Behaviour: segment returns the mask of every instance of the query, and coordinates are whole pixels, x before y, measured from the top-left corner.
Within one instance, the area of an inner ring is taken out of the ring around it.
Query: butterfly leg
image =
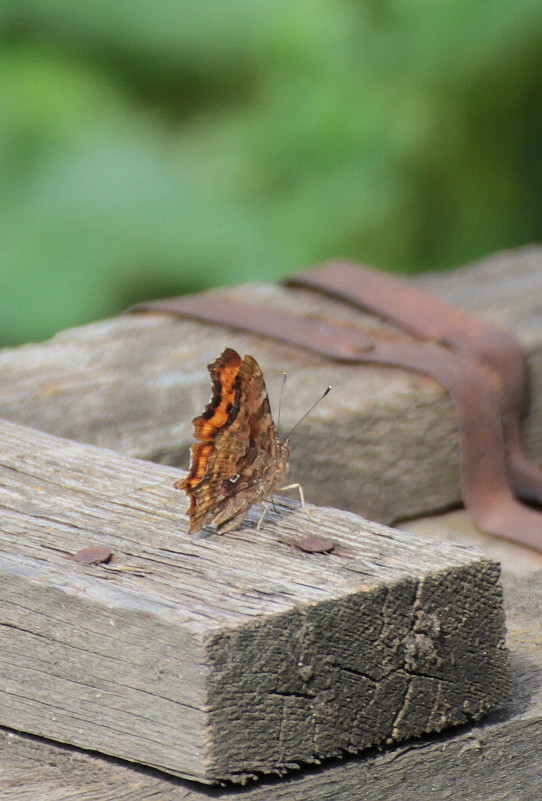
[[[302,508],[305,513],[309,518],[313,519],[313,517],[310,513],[305,503],[305,499],[304,494],[302,487],[299,483],[295,483],[280,488],[280,492],[281,491],[292,489],[297,489],[299,494],[300,499]]]
[[[262,514],[261,514],[256,527],[256,530],[260,530],[264,520],[269,510],[269,506],[266,502],[262,501],[261,505],[263,508]]]

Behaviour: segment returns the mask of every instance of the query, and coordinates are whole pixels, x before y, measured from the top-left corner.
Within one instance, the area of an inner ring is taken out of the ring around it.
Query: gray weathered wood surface
[[[210,789],[125,764],[0,730],[0,796],[3,801],[185,801],[345,801],[413,801],[463,798],[467,801],[538,801],[542,795],[542,758],[540,747],[542,736],[542,584],[539,573],[518,579],[505,573],[504,582],[509,644],[511,649],[514,687],[513,697],[503,710],[476,726],[450,731],[423,741],[418,740],[338,761],[326,761],[319,767],[298,771],[279,781],[258,783],[245,788]]]
[[[272,398],[277,398],[282,370],[289,372],[283,406],[283,430],[287,431],[329,383],[335,388],[295,433],[289,478],[303,483],[308,500],[361,513],[368,518],[390,522],[453,506],[460,503],[457,454],[458,436],[451,401],[434,381],[398,369],[336,365],[291,347],[220,327],[160,316],[126,316],[63,332],[47,343],[3,350],[0,354],[0,395],[3,417],[54,434],[111,448],[124,454],[187,467],[192,417],[199,412],[209,396],[209,377],[205,366],[227,345],[255,356],[262,364]],[[542,249],[532,248],[496,256],[452,273],[418,277],[416,281],[442,297],[517,332],[528,352],[532,392],[527,422],[528,446],[537,461],[542,457]],[[253,285],[229,290],[228,295],[302,314],[322,314],[390,335],[392,329],[376,319],[307,292],[268,285]]]
[[[479,548],[485,555],[494,560],[500,562],[505,570],[511,570],[518,575],[525,575],[537,570],[542,571],[542,552],[533,550],[518,543],[483,533],[477,529],[465,509],[461,509],[437,515],[423,517],[401,523],[401,529],[409,531],[434,541],[448,540]]]
[[[387,741],[397,741],[473,720],[504,700],[509,686],[498,566],[472,549],[448,543],[432,544],[346,513],[318,507],[309,520],[294,502],[280,503],[278,513],[270,512],[262,531],[255,530],[258,511],[252,510],[248,526],[230,536],[187,535],[184,495],[171,487],[179,471],[3,422],[0,426],[0,503],[2,510],[0,542],[0,724],[138,762],[204,781],[279,770]],[[85,567],[71,558],[80,548],[105,544],[115,555],[111,566]],[[333,554],[306,554],[292,546],[302,537],[318,531],[339,546]]]

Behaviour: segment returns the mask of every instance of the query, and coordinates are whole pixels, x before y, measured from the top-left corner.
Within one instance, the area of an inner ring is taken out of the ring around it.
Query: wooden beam
[[[350,510],[387,523],[448,508],[460,504],[457,423],[450,398],[431,380],[398,369],[336,365],[299,350],[225,328],[155,316],[125,316],[63,332],[48,342],[0,352],[0,396],[4,418],[61,436],[114,449],[123,454],[186,467],[192,431],[191,418],[201,410],[209,395],[209,377],[205,366],[227,345],[255,356],[264,369],[272,399],[278,396],[282,370],[289,374],[283,405],[283,428],[287,432],[329,383],[335,389],[295,433],[292,451],[290,480],[302,482],[309,500]],[[542,461],[542,321],[538,299],[542,296],[542,248],[532,248],[496,256],[462,270],[417,278],[416,282],[446,299],[517,332],[527,350],[531,374],[531,398],[527,422],[527,441],[534,458]],[[392,330],[372,315],[363,314],[307,292],[268,285],[251,285],[228,290],[227,294],[254,303],[311,315],[327,315],[376,332]]]
[[[236,780],[419,735],[475,720],[504,701],[509,683],[498,565],[474,550],[449,543],[434,544],[342,512],[318,507],[309,520],[294,502],[282,501],[259,532],[254,528],[259,513],[254,509],[245,528],[228,536],[186,534],[185,497],[172,487],[179,471],[1,422],[0,499],[2,510],[0,541],[0,725],[135,761],[199,781]],[[73,560],[74,553],[89,546],[105,546],[115,554],[110,566],[86,566]],[[309,534],[323,535],[337,544],[332,554],[305,554],[294,544]]]
[[[542,696],[540,678],[542,671],[542,624],[539,612],[542,604],[542,584],[536,576],[519,579],[505,576],[505,601],[508,624],[508,639],[512,658],[514,695],[502,711],[493,715],[481,724],[347,758],[323,762],[321,766],[298,771],[281,780],[259,782],[248,787],[208,788],[143,769],[6,731],[0,732],[0,795],[6,801],[72,801],[77,798],[86,801],[192,801],[364,801],[381,801],[389,798],[412,801],[428,798],[463,798],[471,801],[538,801],[542,790],[542,758],[539,745],[542,737]]]
[[[488,557],[500,563],[503,571],[513,572],[518,575],[524,575],[537,570],[542,571],[542,552],[533,550],[519,543],[486,534],[478,530],[465,510],[461,509],[437,515],[420,518],[402,523],[400,528],[435,541],[449,540],[478,548]]]

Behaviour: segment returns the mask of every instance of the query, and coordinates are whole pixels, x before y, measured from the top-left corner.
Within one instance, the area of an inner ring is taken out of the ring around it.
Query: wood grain
[[[289,480],[302,482],[308,500],[358,512],[369,518],[387,523],[459,505],[458,434],[451,401],[433,380],[392,368],[336,365],[299,350],[221,327],[149,315],[120,317],[64,332],[48,342],[0,352],[0,393],[3,417],[53,434],[114,449],[123,454],[186,467],[192,433],[191,418],[201,410],[209,395],[208,364],[227,346],[256,357],[264,370],[272,401],[277,399],[283,370],[288,372],[282,415],[282,431],[288,431],[329,383],[335,388],[294,434]],[[446,299],[517,332],[527,350],[531,375],[531,397],[526,424],[528,447],[536,460],[542,460],[542,320],[539,303],[542,292],[542,248],[531,248],[496,256],[452,273],[421,276],[415,281]],[[310,293],[268,285],[249,285],[229,290],[226,294],[253,303],[348,322],[365,330],[397,337],[397,331],[375,318]]]
[[[261,531],[256,531],[257,509],[249,513],[248,526],[229,536],[187,536],[184,495],[171,487],[179,471],[5,423],[0,423],[0,503],[2,511],[0,542],[0,724],[145,764],[200,781],[240,779],[419,735],[472,721],[502,702],[508,690],[508,669],[498,565],[474,550],[449,543],[434,544],[346,513],[318,507],[309,520],[293,501],[281,500]],[[106,546],[114,555],[110,565],[87,566],[72,560],[81,547]],[[319,533],[337,544],[332,554],[307,554],[295,547],[295,541]]]
[[[539,612],[542,602],[542,585],[538,575],[516,579],[505,575],[504,580],[509,643],[512,658],[514,693],[505,708],[477,725],[347,758],[341,761],[328,760],[320,766],[299,771],[282,780],[258,782],[240,790],[234,787],[220,789],[203,787],[141,768],[10,732],[0,730],[0,793],[3,801],[142,801],[281,801],[380,801],[391,798],[410,801],[464,798],[472,801],[539,801],[542,791],[542,758],[539,745],[542,735],[542,624]]]

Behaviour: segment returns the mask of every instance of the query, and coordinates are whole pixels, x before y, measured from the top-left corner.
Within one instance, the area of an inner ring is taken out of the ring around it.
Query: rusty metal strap
[[[510,484],[517,494],[527,500],[542,504],[542,472],[525,454],[522,433],[522,420],[527,394],[527,380],[525,359],[520,342],[512,332],[471,316],[462,310],[441,300],[395,276],[383,273],[369,267],[345,261],[332,261],[303,272],[286,280],[287,285],[304,287],[319,291],[355,306],[367,309],[397,324],[407,331],[442,344],[486,366],[495,374],[500,386],[502,416],[505,423],[505,443]]]
[[[500,383],[493,378],[496,374],[472,358],[431,344],[390,343],[376,340],[349,326],[295,315],[232,301],[211,293],[207,293],[136,305],[129,312],[162,312],[246,330],[302,347],[325,357],[349,363],[374,363],[412,369],[434,378],[450,392],[458,415],[460,438],[460,479],[463,500],[478,527],[482,530],[542,550],[542,515],[518,502],[509,487],[501,406]]]

